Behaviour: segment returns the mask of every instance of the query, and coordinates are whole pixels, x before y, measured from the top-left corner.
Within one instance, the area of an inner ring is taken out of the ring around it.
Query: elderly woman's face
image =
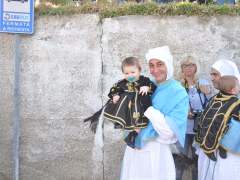
[[[196,70],[196,65],[191,63],[187,64],[183,64],[182,67],[182,72],[184,75],[185,76],[194,76],[195,75],[197,68]]]
[[[153,76],[155,78],[156,82],[160,83],[166,80],[167,78],[167,68],[165,64],[165,63],[160,60],[156,59],[151,59],[149,62],[149,66],[150,72]]]

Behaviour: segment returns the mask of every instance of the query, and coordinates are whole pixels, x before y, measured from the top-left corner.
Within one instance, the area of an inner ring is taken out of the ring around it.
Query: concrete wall
[[[21,36],[20,48],[21,56],[21,72],[20,77],[21,83],[20,87],[21,93],[21,132],[20,155],[20,180],[80,180],[97,179],[115,180],[119,178],[121,162],[124,151],[124,144],[122,140],[122,132],[113,130],[112,124],[106,123],[104,127],[104,150],[94,145],[94,135],[88,130],[88,124],[83,124],[82,119],[90,115],[101,107],[107,99],[106,95],[111,85],[121,78],[120,64],[122,59],[128,56],[138,56],[142,62],[144,74],[148,74],[144,56],[145,52],[150,48],[168,44],[174,56],[176,70],[179,69],[179,63],[186,55],[193,55],[201,66],[200,75],[207,78],[210,66],[219,56],[228,56],[240,66],[240,23],[240,17],[221,16],[217,17],[187,17],[183,16],[173,17],[145,16],[129,16],[105,19],[101,23],[97,15],[75,15],[69,16],[40,17],[36,21],[36,33],[32,36]],[[0,38],[0,135],[0,179],[12,179],[12,159],[11,154],[12,148],[12,133],[13,129],[12,122],[14,75],[14,54],[15,36],[1,33]]]
[[[13,135],[12,128],[12,123],[13,101],[13,92],[14,70],[14,53],[15,37],[10,35],[6,35],[0,34],[0,78],[0,105],[0,179],[5,180],[9,179],[12,171],[11,166],[12,168],[12,163],[11,144]]]

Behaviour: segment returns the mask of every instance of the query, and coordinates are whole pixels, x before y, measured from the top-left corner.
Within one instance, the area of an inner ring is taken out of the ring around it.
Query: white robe
[[[240,155],[238,154],[234,154],[230,152],[227,152],[227,157],[226,159],[222,159],[219,155],[219,153],[217,153],[216,158],[217,156],[217,160],[216,162],[209,159],[200,148],[198,155],[199,153],[198,164],[198,180],[239,180],[240,178],[239,174],[240,172]]]
[[[158,138],[147,143],[145,147],[141,150],[135,149],[128,147],[126,148],[124,156],[122,165],[121,180],[176,180],[176,175],[174,162],[170,148],[170,144],[174,144],[177,140],[176,137],[167,124],[164,117],[161,112],[157,110],[150,106],[145,113],[145,116],[151,119],[154,128],[160,136]]]

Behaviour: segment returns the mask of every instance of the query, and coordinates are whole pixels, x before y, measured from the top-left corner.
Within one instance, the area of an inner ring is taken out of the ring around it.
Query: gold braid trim
[[[117,123],[121,125],[125,130],[132,130],[136,128],[142,128],[140,129],[147,127],[147,123],[137,124],[139,125],[133,126],[126,126],[125,120],[124,122],[123,119],[118,117],[116,117],[106,113],[104,113],[104,117],[109,120],[115,123]]]
[[[125,96],[121,102],[115,115],[116,117],[118,115],[119,111],[122,106],[123,102],[126,100],[127,96]]]
[[[232,112],[236,106],[240,104],[240,98],[239,100],[232,104],[227,111],[224,116],[223,123],[222,121],[223,126],[222,129],[221,127],[217,133],[216,140],[215,138],[214,146],[212,147],[216,146],[213,150],[211,147],[211,149],[205,146],[206,136],[205,137],[203,143],[201,144],[203,148],[203,151],[206,153],[211,153],[215,151],[219,146],[219,143],[218,143],[221,139],[223,135],[225,129],[227,125],[227,123],[229,119],[229,117]],[[208,135],[209,132],[210,127],[207,132]],[[212,126],[212,123],[211,124]]]
[[[221,108],[222,106],[222,102],[218,102],[211,104],[213,100],[214,101],[214,98],[208,103],[212,105],[208,108],[207,113],[206,111],[203,117],[204,118],[200,118],[204,120],[206,116],[213,106],[217,103],[221,103],[220,106]],[[196,138],[196,140],[200,145],[204,145],[202,144],[205,142],[204,139],[202,143],[201,142],[200,144],[201,140],[197,134]],[[216,112],[214,118],[213,116],[213,120],[217,115],[217,113],[220,109],[220,107],[217,112]],[[202,121],[199,122],[202,124]]]
[[[215,96],[214,99],[216,100],[225,101],[230,99],[231,98],[235,97],[235,95],[225,95],[221,93],[221,96],[223,97],[219,97]]]
[[[124,120],[124,119],[114,116],[105,112],[103,113],[105,114],[103,114],[105,118],[106,118],[111,121],[116,122],[120,124],[121,124],[124,128],[126,124]]]

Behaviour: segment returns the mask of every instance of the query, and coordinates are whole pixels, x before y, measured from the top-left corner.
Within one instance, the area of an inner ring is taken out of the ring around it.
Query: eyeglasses
[[[182,68],[194,67],[196,65],[194,64],[184,64],[183,63]]]

